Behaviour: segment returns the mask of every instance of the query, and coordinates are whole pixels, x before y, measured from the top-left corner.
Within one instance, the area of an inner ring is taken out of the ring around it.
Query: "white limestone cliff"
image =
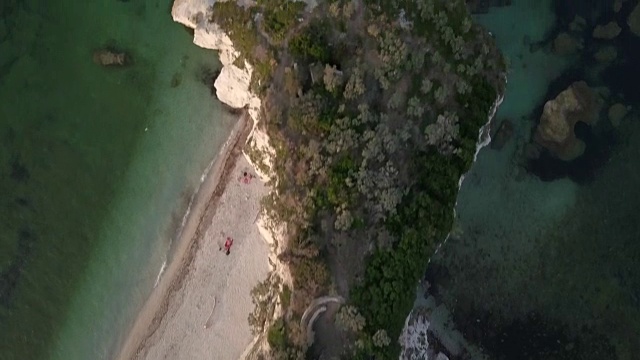
[[[253,68],[246,60],[243,68],[234,65],[234,61],[240,56],[229,36],[216,24],[208,21],[210,10],[216,0],[175,0],[172,9],[172,18],[177,22],[194,29],[194,44],[203,48],[217,50],[223,67],[214,84],[217,97],[224,104],[237,109],[246,108],[253,122],[253,127],[248,138],[249,148],[261,154],[260,165],[245,151],[243,151],[244,156],[253,167],[262,180],[266,182],[271,179],[271,172],[272,157],[275,152],[270,145],[268,135],[258,128],[258,123],[262,104],[260,98],[251,92],[250,86]],[[278,243],[283,244],[283,229],[276,231],[268,218],[261,216],[257,221],[257,225],[266,242],[272,247],[276,247]],[[271,270],[277,261],[275,252],[269,257]]]
[[[219,51],[220,61],[223,66],[219,75],[214,84],[217,96],[220,101],[233,108],[246,108],[254,123],[249,139],[251,147],[260,151],[263,155],[263,166],[254,162],[245,151],[244,156],[252,164],[263,181],[268,181],[270,177],[269,171],[265,171],[265,167],[270,170],[274,151],[270,146],[267,135],[257,127],[260,115],[261,101],[259,97],[251,92],[250,85],[253,68],[246,60],[243,68],[234,65],[234,61],[240,56],[229,36],[216,24],[209,21],[209,12],[216,0],[175,0],[172,7],[172,14],[173,20],[190,28],[194,29],[194,43],[200,47]]]
[[[173,20],[190,28],[194,29],[194,44],[201,47],[218,51],[222,69],[214,84],[217,98],[223,103],[232,108],[238,109],[245,108],[254,123],[247,140],[249,153],[246,146],[243,150],[244,155],[262,181],[266,182],[272,179],[272,167],[275,151],[270,144],[268,134],[258,127],[262,105],[261,99],[250,90],[251,79],[253,72],[253,66],[245,61],[242,68],[233,64],[241,54],[234,48],[232,40],[217,24],[208,21],[210,10],[216,0],[175,0],[172,7],[172,14]],[[286,231],[286,224],[278,224],[268,217],[263,211],[256,220],[259,231],[266,243],[270,246],[269,265],[272,274],[279,278],[280,282],[291,284],[291,275],[286,266],[280,262],[277,256],[283,249]],[[264,337],[257,336],[240,358],[247,359],[255,349],[267,348],[268,344]],[[282,315],[281,306],[276,299],[273,320]]]

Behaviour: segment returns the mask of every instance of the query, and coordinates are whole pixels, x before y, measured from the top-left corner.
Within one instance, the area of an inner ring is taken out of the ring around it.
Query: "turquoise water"
[[[640,58],[640,38],[630,34],[626,26],[626,16],[637,2],[627,2],[619,13],[613,13],[612,2],[596,1],[591,2],[514,0],[511,6],[491,9],[488,14],[475,16],[477,20],[494,34],[498,45],[511,62],[505,99],[495,118],[496,124],[509,119],[513,125],[513,135],[501,150],[486,148],[481,151],[459,194],[455,231],[434,257],[427,271],[432,303],[448,308],[454,325],[466,340],[449,347],[451,337],[437,330],[442,324],[433,326],[433,341],[444,345],[444,352],[454,356],[478,351],[491,360],[532,359],[637,359],[640,349],[640,230],[637,212],[640,207],[640,117],[638,113],[640,98],[634,90],[640,73],[632,71]],[[543,104],[577,80],[585,80],[591,87],[608,89],[604,108],[596,126],[576,128],[576,134],[587,142],[586,154],[572,163],[557,161],[544,153],[533,162],[527,152]],[[573,56],[556,56],[551,50],[551,42],[560,31],[568,31],[568,25],[577,13],[587,20],[587,29],[574,35],[584,41],[584,48]],[[622,28],[622,34],[614,40],[602,41],[591,39],[593,26],[616,20]],[[616,101],[632,107],[630,114],[616,127],[608,120],[607,109]],[[610,64],[597,64],[592,55],[603,46],[615,46],[619,57]]]
[[[190,34],[170,19],[170,1],[108,1],[34,0],[30,1],[3,1],[0,10],[0,169],[0,359],[109,359],[135,314],[154,285],[191,198],[200,183],[201,176],[227,138],[236,117],[226,113],[211,94],[210,76],[219,66],[216,53],[193,46]],[[92,63],[92,51],[108,44],[129,51],[134,64],[124,68],[104,68]]]

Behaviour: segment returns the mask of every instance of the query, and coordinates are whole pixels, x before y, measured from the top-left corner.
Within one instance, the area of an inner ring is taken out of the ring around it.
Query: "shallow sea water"
[[[219,67],[216,53],[195,47],[190,33],[170,19],[170,0],[123,1],[7,0],[0,7],[0,359],[108,359],[157,279],[163,262],[170,260],[170,249],[191,198],[200,183],[202,175],[225,141],[237,117],[226,112],[210,91],[212,76]],[[92,51],[105,46],[114,46],[130,53],[134,64],[124,68],[104,68],[92,63]]]
[[[640,39],[627,33],[626,16],[636,2],[629,0],[618,14],[613,13],[612,2],[596,1],[587,2],[514,0],[511,6],[491,9],[487,15],[476,15],[476,20],[493,33],[499,46],[511,62],[505,99],[496,116],[496,123],[508,119],[514,124],[514,134],[502,150],[483,149],[463,184],[458,198],[456,226],[449,239],[433,257],[427,271],[432,307],[439,305],[448,309],[456,327],[467,342],[482,350],[471,358],[505,359],[637,359],[640,349],[640,229],[637,212],[640,207],[640,123],[638,98],[621,74],[626,71],[631,82],[636,80],[628,70],[633,63],[637,64]],[[542,105],[576,80],[586,80],[591,87],[606,87],[611,93],[597,125],[587,131],[588,149],[583,158],[570,164],[542,160],[544,175],[530,172],[523,152],[540,115]],[[585,17],[591,26],[616,20],[623,29],[619,38],[608,42],[594,40],[584,31],[584,51],[577,55],[561,57],[551,53],[549,40],[566,27],[576,13]],[[616,128],[609,123],[606,109],[616,101],[632,107],[631,113]],[[594,63],[592,54],[605,45],[617,46],[619,57],[607,66]],[[531,49],[530,45],[540,41],[544,43]]]

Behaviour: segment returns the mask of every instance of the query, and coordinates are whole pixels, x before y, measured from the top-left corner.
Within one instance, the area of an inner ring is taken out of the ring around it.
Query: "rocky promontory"
[[[252,293],[256,307],[249,320],[259,338],[246,354],[247,358],[302,359],[308,352],[314,356],[353,358],[376,356],[381,359],[397,358],[401,351],[400,334],[413,303],[414,291],[429,256],[450,231],[459,181],[474,160],[483,130],[495,112],[504,89],[506,65],[489,34],[472,22],[465,2],[434,0],[417,3],[401,0],[383,7],[358,0],[315,3],[269,0],[257,3],[177,0],[171,9],[175,20],[193,29],[196,45],[218,50],[223,68],[215,83],[217,97],[233,108],[247,108],[255,124],[243,153],[272,188],[258,222],[264,237],[273,245],[272,274]],[[322,307],[309,309],[323,298],[346,300]],[[405,337],[404,349],[415,345]]]

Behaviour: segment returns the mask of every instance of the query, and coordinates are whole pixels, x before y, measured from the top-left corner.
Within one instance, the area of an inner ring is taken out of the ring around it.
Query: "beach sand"
[[[253,340],[247,319],[253,308],[250,291],[256,284],[266,278],[269,270],[268,261],[269,247],[261,236],[255,223],[260,207],[260,200],[269,190],[257,177],[248,184],[237,180],[243,171],[254,171],[241,153],[252,124],[246,116],[242,116],[203,185],[194,203],[175,255],[160,282],[141,311],[130,332],[124,340],[118,359],[124,360],[135,359],[195,359],[237,360]],[[229,256],[220,250],[227,236],[233,237],[234,242]]]

